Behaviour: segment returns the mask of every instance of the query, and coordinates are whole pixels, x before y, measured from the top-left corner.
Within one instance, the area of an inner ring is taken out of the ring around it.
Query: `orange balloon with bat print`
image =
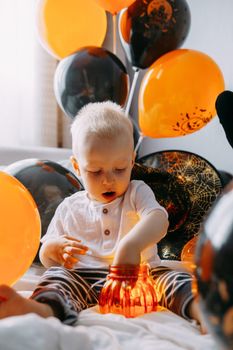
[[[151,66],[143,78],[140,88],[139,95],[139,123],[142,134],[149,137],[159,138],[183,136],[197,131],[202,128],[216,115],[215,104],[216,99],[220,92],[224,90],[224,80],[222,72],[216,63],[211,57],[204,53],[199,51],[187,49],[177,49],[162,56]]]

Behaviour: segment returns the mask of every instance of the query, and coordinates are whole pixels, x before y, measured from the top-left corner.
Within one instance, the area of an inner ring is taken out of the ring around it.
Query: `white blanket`
[[[184,349],[193,350],[211,350],[215,349],[215,342],[210,335],[201,335],[197,326],[189,322],[167,310],[164,309],[132,319],[128,319],[121,315],[107,314],[103,315],[99,313],[97,306],[81,312],[79,316],[79,326],[73,327],[63,325],[58,319],[52,318],[45,319],[33,314],[15,317],[11,317],[0,321],[0,349],[3,350],[137,350],[180,350]],[[31,269],[14,287],[26,296],[30,294],[38,280],[39,276],[42,273],[36,269]]]
[[[176,350],[181,349],[198,350],[212,350],[215,348],[213,340],[210,335],[201,335],[198,329],[193,325],[168,311],[162,311],[156,312],[132,319],[127,319],[122,316],[110,314],[103,315],[99,314],[97,307],[80,312],[79,325],[75,327],[65,326],[58,320],[54,318],[45,319],[33,314],[17,317],[13,317],[0,321],[0,349],[7,350],[96,350],[133,350],[137,349],[154,350]]]

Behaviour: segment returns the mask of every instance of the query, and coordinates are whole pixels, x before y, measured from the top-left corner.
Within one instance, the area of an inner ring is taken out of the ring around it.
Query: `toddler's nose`
[[[106,173],[104,176],[103,180],[103,184],[105,185],[109,185],[113,183],[114,181],[114,175],[111,173]]]

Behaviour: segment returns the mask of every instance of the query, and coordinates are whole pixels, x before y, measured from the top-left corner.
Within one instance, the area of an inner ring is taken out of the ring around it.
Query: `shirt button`
[[[108,209],[106,208],[104,208],[103,211],[104,214],[107,214],[108,213]]]
[[[105,235],[109,235],[110,234],[110,230],[108,229],[107,228],[104,232]]]

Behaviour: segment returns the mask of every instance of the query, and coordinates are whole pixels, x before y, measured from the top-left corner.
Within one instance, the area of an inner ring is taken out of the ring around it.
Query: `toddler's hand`
[[[44,243],[43,251],[42,253],[57,263],[71,270],[75,264],[78,260],[78,255],[83,255],[87,253],[88,247],[80,243],[81,241],[74,237],[66,235],[51,239],[50,239]]]
[[[88,247],[81,244],[80,243],[81,241],[71,236],[69,236],[65,235],[64,237],[63,235],[63,250],[62,254],[63,262],[63,266],[70,269],[73,268],[73,267],[78,260],[78,255],[85,255],[88,249]]]

